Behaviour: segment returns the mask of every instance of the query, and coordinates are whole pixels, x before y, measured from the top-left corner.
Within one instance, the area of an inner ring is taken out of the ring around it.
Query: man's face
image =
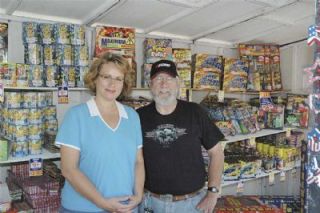
[[[151,88],[151,93],[155,102],[160,105],[167,106],[175,103],[179,93],[179,79],[168,74],[163,72],[158,74],[154,77],[151,79],[150,90]]]

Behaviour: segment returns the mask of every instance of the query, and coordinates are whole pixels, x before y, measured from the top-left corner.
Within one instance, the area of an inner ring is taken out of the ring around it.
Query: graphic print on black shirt
[[[150,191],[159,194],[165,194],[182,195],[194,192],[202,188],[205,183],[205,167],[200,146],[204,146],[208,150],[215,146],[224,136],[215,125],[211,123],[206,112],[197,104],[195,103],[178,100],[176,108],[171,114],[165,115],[161,115],[157,110],[154,102],[147,106],[141,108],[137,110],[140,116],[141,125],[143,133],[143,151],[146,175],[145,184],[145,188]]]
[[[158,143],[164,148],[169,148],[171,144],[175,141],[181,136],[187,134],[186,131],[186,129],[176,127],[172,124],[164,124],[157,126],[157,128],[151,131],[147,132],[146,133],[145,137],[148,138],[152,138],[153,140],[154,141]]]

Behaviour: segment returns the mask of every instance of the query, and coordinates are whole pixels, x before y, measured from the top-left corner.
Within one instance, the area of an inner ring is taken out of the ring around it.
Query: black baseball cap
[[[150,79],[152,79],[159,73],[164,72],[174,77],[178,76],[178,75],[175,63],[169,60],[160,60],[152,64],[150,75]]]

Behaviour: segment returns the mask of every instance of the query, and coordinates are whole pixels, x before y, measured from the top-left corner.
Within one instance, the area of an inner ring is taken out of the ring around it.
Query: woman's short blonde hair
[[[118,98],[121,98],[128,95],[131,91],[130,78],[130,72],[132,72],[131,66],[130,66],[128,61],[123,57],[119,55],[107,52],[102,55],[98,58],[94,60],[90,68],[88,73],[85,75],[84,80],[85,85],[95,96],[96,92],[96,80],[99,76],[99,74],[104,64],[112,63],[122,71],[124,75],[124,79],[122,92]]]

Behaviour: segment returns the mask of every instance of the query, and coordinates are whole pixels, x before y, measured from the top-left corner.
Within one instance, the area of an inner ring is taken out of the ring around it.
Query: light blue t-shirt
[[[79,164],[79,168],[90,180],[101,194],[106,198],[132,195],[134,192],[136,156],[138,149],[142,147],[142,137],[139,116],[132,108],[123,105],[117,102],[117,106],[120,117],[117,127],[113,129],[103,120],[98,109],[94,99],[90,99],[87,103],[81,104],[71,108],[66,114],[63,121],[56,138],[56,144],[70,147],[80,151],[80,155]],[[68,181],[66,181],[62,193],[62,206],[68,209],[82,211],[95,212],[102,210],[75,191]]]

